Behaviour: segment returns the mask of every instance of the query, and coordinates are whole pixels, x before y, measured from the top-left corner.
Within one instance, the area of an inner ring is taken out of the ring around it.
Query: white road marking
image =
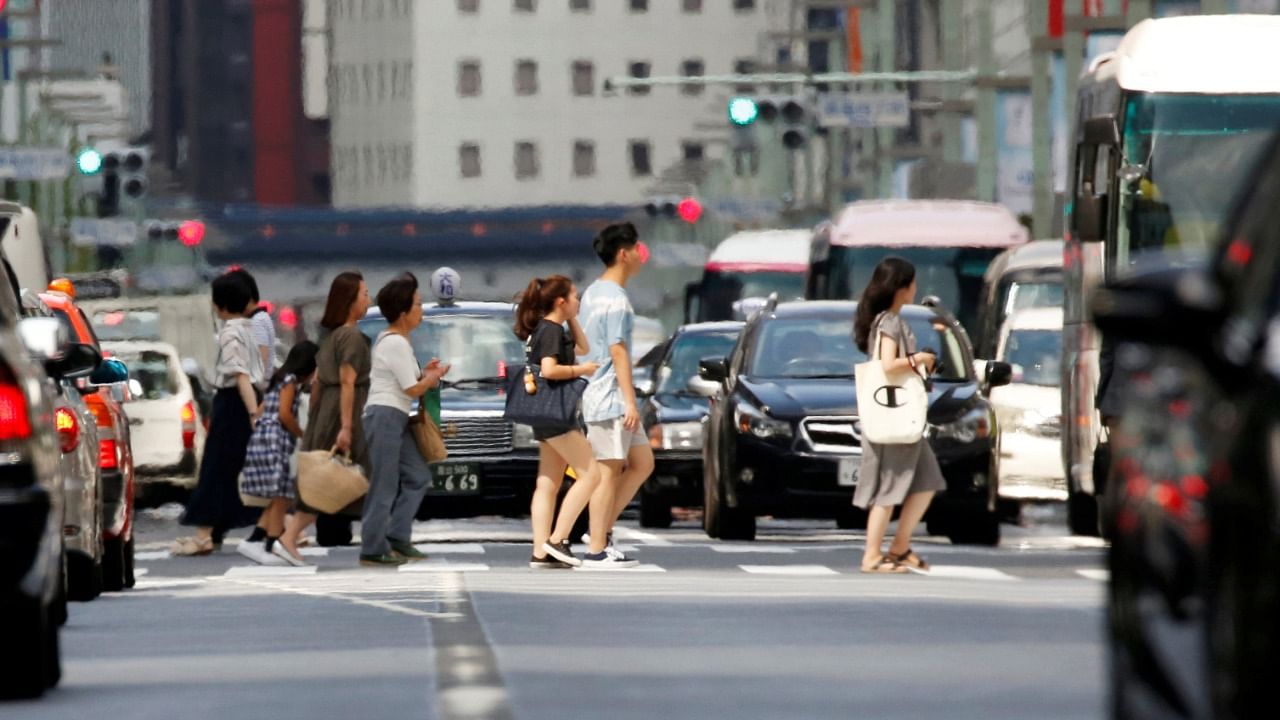
[[[311,565],[299,567],[285,566],[267,566],[253,565],[251,566],[236,566],[227,570],[223,577],[272,577],[285,576],[312,575],[316,573],[318,566]]]
[[[327,557],[330,553],[330,548],[326,547],[315,547],[308,546],[298,548],[299,554],[305,557]]]
[[[813,576],[840,575],[836,571],[828,567],[820,565],[739,565],[739,568],[748,573],[766,575]]]
[[[614,529],[614,536],[647,545],[654,546],[670,546],[672,543],[665,539],[651,533],[623,526],[616,526]]]
[[[414,544],[417,549],[429,555],[434,554],[485,554],[485,549],[480,543],[441,543],[425,542]]]
[[[713,551],[726,554],[747,553],[770,554],[793,554],[796,552],[794,548],[763,545],[727,545],[713,544],[709,546]]]
[[[480,563],[454,563],[443,561],[423,561],[409,563],[399,566],[398,571],[402,573],[437,573],[460,572],[482,572],[491,570],[489,565]]]
[[[148,561],[168,559],[172,557],[171,553],[167,550],[159,551],[135,552],[134,557],[135,561]]]
[[[666,573],[665,568],[654,564],[642,564],[644,563],[629,567],[599,566],[585,566],[574,568],[576,571],[587,572],[606,572],[629,573]]]
[[[134,572],[135,578],[139,578],[145,576],[150,573],[148,568],[136,568]]]
[[[957,579],[991,580],[1000,581],[1015,581],[1020,579],[994,568],[970,566],[938,565],[933,565],[927,574],[931,577]]]
[[[153,578],[138,578],[135,584],[135,590],[144,590],[200,586],[206,583],[206,580],[202,578],[171,578],[155,577]],[[123,596],[128,597],[128,592]]]
[[[1085,569],[1077,569],[1076,573],[1085,578],[1096,581],[1105,582],[1109,582],[1109,571],[1105,569],[1087,568]]]

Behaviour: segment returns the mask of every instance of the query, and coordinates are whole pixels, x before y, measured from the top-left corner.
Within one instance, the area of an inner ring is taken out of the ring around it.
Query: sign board
[[[704,199],[704,207],[714,214],[724,219],[743,221],[770,220],[774,218],[783,211],[783,203],[777,198],[744,198],[723,197]]]
[[[71,169],[71,158],[66,150],[57,148],[15,147],[0,148],[0,179],[10,179],[18,181],[57,180],[65,179],[69,176]]]
[[[819,95],[816,114],[819,125],[827,127],[880,128],[893,128],[908,127],[910,120],[910,110],[908,94],[904,92],[859,92],[855,93],[833,92]]]
[[[77,246],[123,246],[132,245],[138,237],[138,224],[130,220],[111,218],[104,219],[90,218],[75,218],[71,222],[70,228],[73,244]]]

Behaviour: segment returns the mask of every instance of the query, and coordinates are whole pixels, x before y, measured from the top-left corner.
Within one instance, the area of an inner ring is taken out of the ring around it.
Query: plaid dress
[[[280,423],[281,390],[287,385],[296,383],[295,375],[289,374],[284,377],[281,383],[269,391],[265,398],[262,415],[255,427],[249,441],[243,473],[244,479],[241,490],[244,494],[256,497],[296,499],[296,487],[291,471],[291,460],[298,440]],[[301,396],[295,392],[292,410],[296,418]]]

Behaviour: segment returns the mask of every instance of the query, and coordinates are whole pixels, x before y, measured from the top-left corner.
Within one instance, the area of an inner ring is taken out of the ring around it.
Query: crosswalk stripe
[[[828,567],[820,565],[739,565],[739,568],[748,573],[766,575],[794,575],[811,576],[838,575],[839,573]]]
[[[135,552],[134,557],[135,561],[147,561],[167,559],[172,558],[171,553],[167,550],[159,551]]]
[[[287,566],[267,566],[254,565],[250,566],[233,566],[224,573],[224,577],[262,577],[311,575],[317,573],[317,566],[311,565],[299,567]]]
[[[787,547],[756,545],[707,545],[715,552],[726,554],[795,554],[795,549]]]
[[[666,573],[665,568],[654,564],[640,564],[630,567],[592,566],[575,567],[575,571],[586,572],[608,572],[631,573]]]
[[[421,543],[415,543],[415,547],[419,550],[427,554],[485,554],[485,549],[480,543],[447,543],[423,542]]]
[[[1009,581],[1019,580],[1019,578],[994,568],[969,566],[933,565],[928,573],[929,577],[960,579]]]
[[[402,573],[434,573],[457,572],[482,572],[491,570],[489,565],[480,563],[455,563],[440,561],[425,561],[409,563],[398,567],[398,571]]]
[[[671,546],[671,542],[654,534],[631,528],[617,525],[614,529],[614,533],[616,537],[641,543],[646,545],[658,547],[663,546]]]
[[[1085,578],[1092,580],[1103,582],[1109,582],[1109,571],[1105,569],[1086,568],[1084,569],[1077,569],[1076,573]]]

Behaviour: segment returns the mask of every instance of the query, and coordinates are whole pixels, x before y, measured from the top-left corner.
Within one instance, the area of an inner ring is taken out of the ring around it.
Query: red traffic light
[[[696,223],[703,213],[703,206],[699,201],[691,197],[688,197],[681,200],[677,206],[677,213],[681,219],[690,224]]]
[[[178,237],[182,244],[187,247],[196,247],[202,243],[205,233],[205,225],[202,221],[194,220],[181,222],[178,229]]]

